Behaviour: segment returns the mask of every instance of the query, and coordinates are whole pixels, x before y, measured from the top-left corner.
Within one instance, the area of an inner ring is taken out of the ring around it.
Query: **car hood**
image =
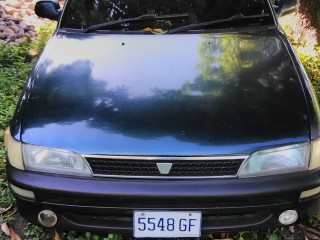
[[[298,76],[284,44],[278,36],[275,29],[259,32],[165,35],[128,35],[61,33],[55,35],[48,43],[36,66],[30,82],[30,93],[24,112],[21,131],[21,140],[26,143],[70,150],[81,153],[92,154],[137,155],[197,155],[220,154],[247,154],[263,148],[308,141],[309,135],[307,110],[302,88]]]

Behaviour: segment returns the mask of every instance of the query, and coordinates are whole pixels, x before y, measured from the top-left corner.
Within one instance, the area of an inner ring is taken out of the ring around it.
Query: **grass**
[[[15,202],[8,189],[8,185],[5,172],[5,165],[4,130],[7,127],[12,116],[22,88],[35,62],[35,55],[42,49],[51,33],[54,26],[40,28],[39,39],[30,43],[26,43],[20,47],[17,47],[4,44],[0,45],[0,209],[5,209]],[[320,49],[314,36],[314,32],[312,29],[296,30],[297,17],[294,13],[281,19],[281,23],[291,41],[303,64],[316,90],[317,95],[320,99]],[[292,234],[288,228],[280,228],[276,230],[244,232],[234,235],[234,239],[245,240],[256,240],[267,239],[269,240],[292,239]],[[83,233],[72,232],[59,234],[63,239],[72,240],[119,240],[127,237],[117,234],[108,234],[101,236],[89,232]],[[22,230],[25,239],[39,240],[54,239],[55,232],[46,231],[39,227],[28,224]],[[0,215],[0,223],[7,223],[12,224],[16,221],[18,216],[14,207],[5,213]],[[310,219],[310,224],[316,227],[320,226],[319,217],[316,216]],[[0,233],[0,239],[10,239],[2,233]]]

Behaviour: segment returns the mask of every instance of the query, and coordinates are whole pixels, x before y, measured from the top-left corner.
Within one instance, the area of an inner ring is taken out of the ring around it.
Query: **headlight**
[[[280,174],[307,170],[309,166],[310,154],[310,146],[309,142],[304,144],[299,144],[262,151],[257,152],[251,155],[242,166],[239,171],[238,176],[241,178],[261,176]]]
[[[32,145],[22,144],[23,153],[23,157],[25,168],[26,170],[42,172],[49,173],[64,174],[68,175],[85,176],[92,176],[92,172],[85,159],[83,159],[80,155],[67,151],[46,148]]]

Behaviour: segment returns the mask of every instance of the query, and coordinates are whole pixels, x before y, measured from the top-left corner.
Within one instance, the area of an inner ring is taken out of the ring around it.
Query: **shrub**
[[[310,79],[317,93],[318,99],[320,99],[320,47],[318,41],[317,31],[308,24],[305,18],[301,15],[293,13],[280,19],[280,23],[286,34],[292,43],[294,48],[298,55],[307,72]]]

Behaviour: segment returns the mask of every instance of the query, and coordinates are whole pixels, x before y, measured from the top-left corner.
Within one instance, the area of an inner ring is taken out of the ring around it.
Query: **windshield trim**
[[[231,33],[236,33],[249,32],[268,29],[273,29],[278,28],[276,25],[272,24],[266,24],[268,25],[246,26],[234,28],[215,28],[203,30],[204,29],[191,30],[187,32],[183,32],[173,33],[176,34],[180,34],[178,35],[187,34],[185,35],[194,34],[210,34]],[[70,28],[59,28],[61,29],[57,29],[57,34],[62,33],[62,34],[66,33],[75,34],[86,34],[105,35],[109,34],[116,35],[142,35],[169,36],[173,34],[170,34],[156,35],[149,32],[141,31],[136,31],[132,30],[132,31],[110,30],[98,30],[94,32],[84,33],[83,33],[82,29]]]
[[[273,21],[268,24],[263,25],[266,27],[271,27],[275,26],[278,28],[279,28],[279,24],[278,19],[275,13],[271,0],[264,0],[266,9],[265,10],[266,14],[268,14],[272,17]],[[65,0],[65,4],[63,6],[59,20],[57,24],[57,30],[60,29],[72,29],[72,31],[83,31],[84,28],[79,28],[65,27],[61,26],[63,22],[63,17],[65,16],[67,7],[71,0]],[[216,29],[208,29],[205,31],[209,31],[214,30]],[[139,31],[131,30],[131,32],[137,32]]]

